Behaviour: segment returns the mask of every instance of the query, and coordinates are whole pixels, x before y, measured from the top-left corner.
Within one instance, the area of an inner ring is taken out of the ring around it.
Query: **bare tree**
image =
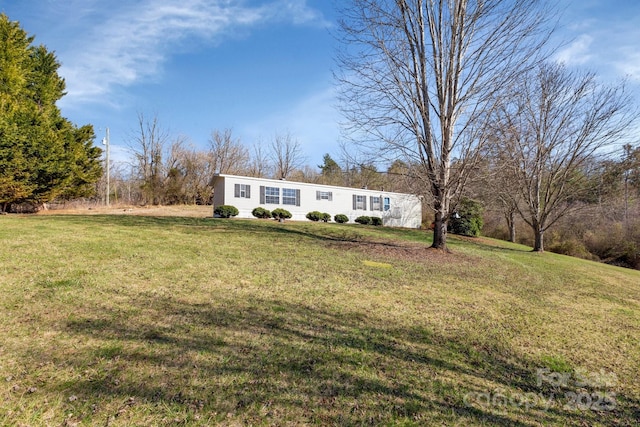
[[[272,141],[270,148],[270,154],[274,167],[275,177],[278,179],[285,179],[296,169],[300,169],[304,163],[304,157],[302,154],[300,144],[297,139],[294,139],[290,133],[277,133]]]
[[[272,168],[269,158],[268,154],[264,148],[263,149],[263,144],[259,141],[253,145],[253,147],[247,171],[247,175],[255,177],[263,178],[270,175],[270,172]]]
[[[165,165],[166,172],[165,189],[165,202],[169,204],[207,204],[210,200],[211,193],[210,180],[213,174],[210,158],[206,152],[196,150],[185,137],[179,137],[172,142],[170,147]]]
[[[317,170],[317,169],[309,165],[306,165],[301,168],[297,169],[292,172],[290,176],[291,180],[298,182],[313,183],[320,183],[321,179],[321,176]]]
[[[209,155],[205,152],[196,150],[192,147],[183,149],[181,156],[181,165],[184,175],[184,194],[187,203],[202,205],[211,203],[212,190],[211,181],[214,171]]]
[[[346,130],[363,151],[371,151],[377,159],[389,162],[400,159],[419,168],[413,175],[424,178],[423,191],[432,200],[435,219],[433,247],[446,250],[447,221],[464,187],[470,170],[478,159],[478,145],[482,143],[484,124],[495,105],[500,89],[511,81],[537,57],[550,32],[545,28],[547,12],[539,0],[353,0],[343,13],[341,25],[345,50],[337,55],[342,72],[337,77],[341,85],[341,104],[348,123]]]
[[[137,174],[140,181],[143,200],[144,205],[150,203],[156,205],[161,203],[162,199],[162,191],[164,175],[163,161],[163,157],[169,138],[169,134],[166,130],[162,129],[158,121],[158,117],[154,116],[150,121],[146,119],[143,113],[138,113],[138,127],[135,134],[131,138],[129,145],[137,165]]]
[[[508,176],[515,180],[516,190],[512,195],[512,201],[525,222],[531,227],[535,237],[534,251],[544,251],[544,234],[547,229],[571,210],[578,207],[589,191],[588,168],[598,164],[593,160],[602,148],[620,140],[637,114],[630,108],[630,98],[625,92],[625,85],[611,86],[598,85],[594,73],[580,73],[567,70],[561,63],[543,63],[529,74],[524,74],[496,114],[498,137],[509,168]]]
[[[213,170],[215,173],[230,174],[239,174],[244,173],[248,166],[249,160],[249,152],[247,148],[243,146],[239,140],[232,137],[232,131],[226,128],[222,133],[217,130],[212,132],[211,137],[209,141],[210,147],[209,151]]]

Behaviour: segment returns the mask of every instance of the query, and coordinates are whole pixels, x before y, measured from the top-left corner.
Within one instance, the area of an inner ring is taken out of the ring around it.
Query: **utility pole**
[[[106,147],[106,205],[109,206],[110,204],[110,138],[109,129],[107,126],[106,131],[106,136],[102,142]]]

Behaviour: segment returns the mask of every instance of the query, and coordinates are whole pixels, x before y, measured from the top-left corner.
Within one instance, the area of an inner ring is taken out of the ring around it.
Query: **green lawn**
[[[635,425],[640,416],[640,272],[547,253],[535,254],[524,247],[487,239],[450,239],[451,255],[430,250],[426,232],[348,225],[197,218],[113,216],[6,216],[0,217],[0,425],[143,425],[493,425],[516,426],[555,425]]]

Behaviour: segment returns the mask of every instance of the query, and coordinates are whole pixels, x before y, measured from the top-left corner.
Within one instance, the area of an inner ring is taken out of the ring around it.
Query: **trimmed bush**
[[[280,208],[276,208],[278,209],[274,209],[271,213],[273,218],[282,221],[286,219],[292,218],[292,214],[288,211],[284,209]]]
[[[252,210],[252,215],[257,218],[266,219],[271,218],[272,214],[270,210],[261,207],[257,207]]]
[[[355,219],[355,222],[360,224],[365,225],[371,224],[372,220],[371,217],[367,216],[360,216]]]
[[[322,214],[321,212],[317,211],[312,211],[306,214],[306,218],[312,221],[314,221],[316,222],[321,220]]]
[[[214,210],[214,215],[216,215],[222,218],[228,218],[233,217],[238,215],[239,213],[238,209],[234,206],[228,205],[219,205],[221,206],[217,206]]]
[[[371,217],[371,224],[375,226],[382,226],[383,224],[382,218],[378,217]]]
[[[312,221],[318,221],[329,222],[331,219],[331,215],[327,213],[322,213],[318,211],[312,211],[308,213],[307,212],[306,218]]]
[[[334,216],[334,221],[337,223],[347,223],[349,219],[346,215],[342,214],[338,214]]]

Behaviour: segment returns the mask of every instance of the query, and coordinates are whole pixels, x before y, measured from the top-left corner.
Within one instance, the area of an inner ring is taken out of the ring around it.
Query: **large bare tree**
[[[400,159],[419,168],[413,175],[424,177],[424,192],[432,201],[435,220],[433,247],[446,250],[447,222],[463,189],[469,173],[478,157],[478,145],[482,143],[484,124],[495,105],[501,90],[537,58],[549,35],[547,24],[548,12],[540,0],[351,0],[343,12],[341,25],[344,48],[337,56],[341,71],[336,75],[341,85],[341,103],[348,125],[346,129],[361,150],[373,152],[375,157],[389,162]]]
[[[259,141],[253,144],[247,171],[248,176],[263,178],[269,176],[272,166],[269,158],[269,154],[265,148],[262,141]]]
[[[299,141],[292,136],[290,132],[284,133],[277,133],[272,140],[270,147],[270,155],[273,165],[276,179],[286,179],[293,171],[302,167],[305,159],[302,153]]]
[[[248,167],[250,158],[249,150],[237,139],[234,140],[231,129],[226,129],[222,132],[216,130],[211,133],[211,137],[209,141],[209,151],[212,167],[215,173],[230,174],[243,174]]]
[[[160,124],[157,116],[153,116],[150,120],[146,118],[143,113],[138,113],[138,119],[137,128],[129,142],[129,146],[136,162],[137,174],[141,183],[142,201],[145,205],[149,203],[156,205],[162,203],[162,196],[164,175],[163,160],[169,139],[169,133]]]
[[[571,71],[557,63],[544,63],[529,73],[523,75],[497,112],[494,127],[499,133],[497,139],[507,169],[503,172],[515,183],[515,190],[511,195],[513,203],[526,223],[531,227],[535,237],[534,251],[544,251],[544,234],[547,229],[571,210],[580,206],[579,200],[586,198],[590,190],[589,168],[598,165],[594,158],[605,147],[621,141],[636,115],[624,85],[608,86],[599,84],[594,74]]]

